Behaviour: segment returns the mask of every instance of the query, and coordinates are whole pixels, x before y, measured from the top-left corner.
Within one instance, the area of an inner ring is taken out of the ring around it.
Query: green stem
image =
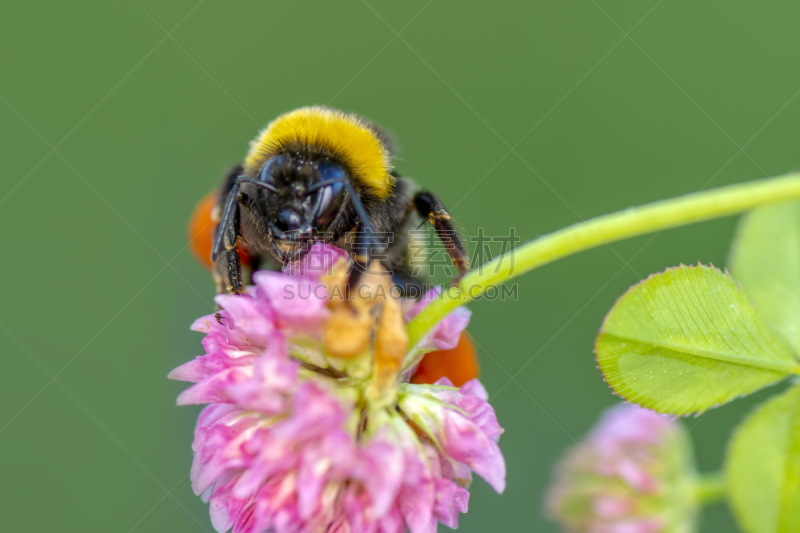
[[[700,506],[716,502],[725,498],[725,487],[724,478],[721,472],[717,472],[710,474],[703,474],[699,476],[695,482],[693,489],[693,494],[695,502]]]
[[[543,265],[579,252],[624,239],[698,222],[740,213],[762,205],[800,198],[800,172],[783,176],[735,185],[661,201],[602,216],[567,227],[534,240],[467,274],[457,287],[452,287],[431,303],[408,324],[410,346],[415,346],[435,325],[454,309],[476,298],[488,288],[503,283]]]

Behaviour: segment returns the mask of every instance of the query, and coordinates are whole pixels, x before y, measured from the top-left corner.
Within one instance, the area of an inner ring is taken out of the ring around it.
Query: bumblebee
[[[409,264],[409,231],[427,222],[434,227],[460,277],[469,269],[467,252],[450,216],[439,199],[430,192],[418,189],[412,181],[399,175],[392,167],[393,148],[388,136],[369,121],[359,116],[324,107],[307,107],[284,114],[273,121],[253,140],[243,163],[235,166],[225,175],[217,192],[203,200],[196,209],[190,228],[191,246],[199,260],[212,268],[218,293],[243,293],[248,281],[243,273],[261,268],[278,269],[302,259],[312,242],[324,242],[345,250],[355,259],[350,282],[368,267],[371,260],[380,259],[403,293],[420,283]]]
[[[402,177],[392,169],[393,149],[388,136],[370,122],[358,116],[322,107],[308,107],[282,115],[267,126],[252,142],[245,160],[227,173],[217,191],[206,196],[196,207],[189,226],[189,246],[200,263],[212,270],[218,293],[243,293],[248,280],[244,276],[258,269],[280,269],[302,258],[312,242],[325,242],[351,252],[356,264],[348,282],[369,266],[371,258],[378,258],[393,275],[395,283],[404,293],[420,283],[410,265],[410,230],[426,223],[432,224],[458,272],[456,281],[468,270],[469,262],[463,243],[441,201],[432,193],[420,190],[407,178]],[[451,349],[427,353],[411,378],[412,383],[432,383],[446,376],[458,387],[477,376],[479,370],[475,348],[468,334],[463,332],[458,345]]]

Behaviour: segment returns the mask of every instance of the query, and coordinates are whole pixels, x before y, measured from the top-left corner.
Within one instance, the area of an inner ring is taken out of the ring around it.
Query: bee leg
[[[215,264],[215,271],[214,276],[217,287],[217,294],[242,294],[246,291],[243,273],[241,258],[236,248],[236,238],[234,235],[230,240],[226,234],[225,245],[225,250],[219,255]],[[215,317],[220,324],[222,324],[221,307],[217,304],[217,310]],[[234,244],[232,246],[228,245],[231,240]]]
[[[359,224],[359,228],[353,237],[352,251],[353,255],[353,261],[348,277],[345,289],[345,298],[350,300],[350,292],[351,288],[357,288],[362,275],[369,272],[371,261],[374,255],[381,247],[376,235],[371,225]]]
[[[240,220],[240,214],[238,202],[233,198],[229,222],[223,229],[223,249],[218,255],[215,262],[215,277],[218,293],[228,293],[241,294],[245,292],[245,285],[243,277],[241,258],[237,249],[238,231]],[[235,186],[230,194],[238,194]]]
[[[413,203],[417,211],[422,218],[428,220],[433,226],[437,235],[444,245],[453,264],[457,268],[458,272],[452,283],[456,284],[469,270],[469,258],[462,240],[449,214],[444,207],[440,199],[432,193],[423,191],[416,194],[413,199]]]
[[[401,268],[396,268],[391,271],[393,284],[397,289],[400,295],[407,298],[420,299],[424,294],[424,287],[423,283],[412,275],[412,273],[408,272],[401,266]]]
[[[245,292],[245,284],[243,279],[241,258],[237,250],[237,245],[239,221],[239,208],[237,202],[232,222],[226,229],[224,241],[225,250],[222,255],[226,263],[226,292],[231,293],[241,294]]]
[[[413,201],[408,201],[404,212],[395,227],[394,238],[388,245],[385,251],[386,260],[384,265],[392,276],[394,284],[401,296],[419,299],[423,294],[425,286],[425,280],[416,275],[408,263],[408,255],[409,239],[408,235],[404,235],[408,230],[411,223],[412,215],[417,212]]]
[[[348,194],[359,221],[358,229],[355,235],[351,235],[347,238],[354,238],[352,249],[354,262],[348,275],[347,285],[345,289],[345,296],[348,300],[351,287],[357,287],[361,275],[368,272],[371,260],[376,253],[385,249],[385,245],[381,241],[370,220],[369,215],[353,187],[348,180],[343,180],[342,184]]]

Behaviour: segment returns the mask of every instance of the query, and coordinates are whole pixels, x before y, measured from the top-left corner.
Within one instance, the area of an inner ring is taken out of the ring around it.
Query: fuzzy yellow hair
[[[358,116],[323,107],[306,107],[282,115],[269,124],[251,143],[250,150],[245,160],[245,171],[251,175],[257,174],[265,162],[288,146],[318,147],[339,157],[347,166],[356,180],[380,198],[387,198],[390,194],[394,179],[391,173],[391,156],[387,148],[368,123]]]

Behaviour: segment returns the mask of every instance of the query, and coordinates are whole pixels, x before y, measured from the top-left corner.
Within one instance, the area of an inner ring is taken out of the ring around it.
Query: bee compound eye
[[[345,190],[342,182],[336,182],[321,188],[317,195],[314,212],[314,227],[319,231],[324,231],[333,221],[343,205],[345,194]]]
[[[263,165],[259,174],[258,181],[268,183],[275,182],[273,174],[276,169],[286,161],[286,155],[281,154],[271,158]]]
[[[347,175],[344,169],[340,166],[329,161],[322,162],[319,167],[320,177],[322,181],[341,180],[347,179]]]

